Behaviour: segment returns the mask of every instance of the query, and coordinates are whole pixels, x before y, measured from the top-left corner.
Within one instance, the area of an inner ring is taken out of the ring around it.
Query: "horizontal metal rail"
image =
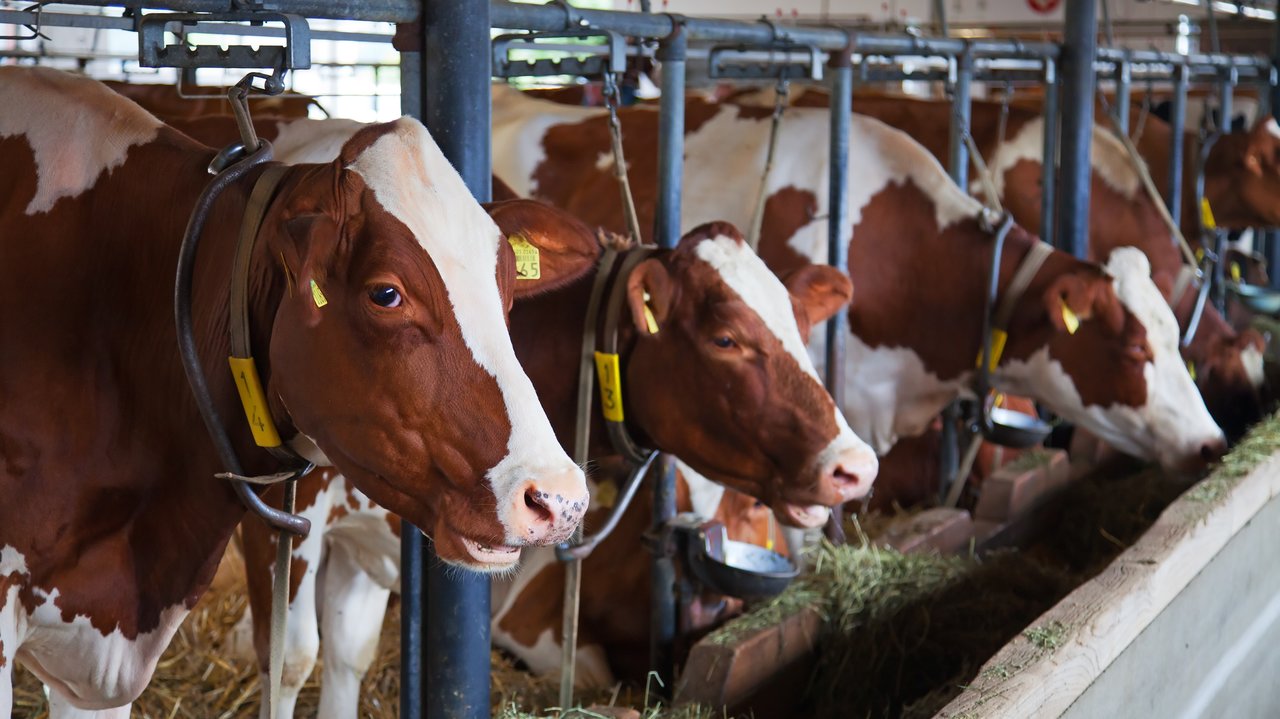
[[[421,9],[421,0],[273,0],[269,4],[273,12],[296,14],[312,19],[325,19],[407,23],[417,20]],[[148,9],[181,12],[231,12],[244,10],[243,3],[233,0],[76,0],[63,4],[102,7],[120,7],[136,10]]]
[[[39,24],[45,27],[64,27],[94,29],[111,29],[131,31],[135,30],[135,20],[131,18],[44,11],[39,12],[24,10],[0,9],[0,24],[29,25],[34,26]],[[275,26],[258,26],[229,23],[201,23],[183,28],[187,34],[198,33],[232,36],[257,37],[284,37],[284,28]],[[382,33],[323,30],[311,30],[312,40],[349,41],[375,43],[391,43],[392,34]],[[173,23],[173,31],[180,28],[179,24]]]

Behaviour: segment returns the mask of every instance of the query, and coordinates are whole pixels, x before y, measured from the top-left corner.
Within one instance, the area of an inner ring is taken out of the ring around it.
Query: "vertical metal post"
[[[969,152],[963,137],[970,132],[971,108],[971,86],[974,66],[972,52],[967,49],[955,58],[952,65],[950,134],[949,139],[948,168],[952,180],[964,191],[968,192],[969,162]],[[939,452],[939,497],[945,497],[959,466],[960,442],[958,428],[961,413],[957,402],[952,402],[943,410]]]
[[[853,84],[852,49],[848,48],[830,53],[830,103],[828,237],[828,263],[848,275],[848,248],[851,237],[843,235],[843,227],[848,216],[848,159],[850,146]],[[826,324],[826,388],[834,400],[837,408],[843,409],[844,403],[843,371],[848,323],[847,312],[837,312]]]
[[[955,58],[952,85],[949,157],[949,172],[954,182],[967,192],[968,186],[969,164],[968,150],[964,140],[964,134],[969,132],[971,112],[971,87],[974,65],[972,53],[968,49]]]
[[[490,29],[488,0],[425,0],[423,7],[424,49],[424,86],[431,90],[423,95],[426,122],[446,158],[454,165],[477,200],[487,201],[491,193],[490,130]],[[445,567],[431,552],[427,557],[427,635],[425,665],[427,676],[427,716],[454,719],[481,719],[490,716],[490,584],[488,576]]]
[[[1053,244],[1057,225],[1055,216],[1056,206],[1056,187],[1058,167],[1059,117],[1059,87],[1057,65],[1053,59],[1045,59],[1044,109],[1043,113],[1044,123],[1042,153],[1042,211],[1040,231],[1041,238],[1045,243]]]
[[[1115,64],[1116,95],[1115,100],[1115,110],[1121,132],[1128,134],[1130,130],[1129,125],[1131,89],[1131,65],[1127,60]]]
[[[677,17],[672,34],[660,42],[656,57],[661,64],[661,90],[658,145],[658,196],[655,220],[655,238],[658,246],[671,249],[679,242],[681,228],[681,197],[683,172],[685,85],[687,41],[682,22]],[[677,630],[677,579],[673,557],[669,553],[670,548],[660,543],[652,557],[650,597],[650,668],[658,674],[663,686],[651,688],[665,696],[670,696],[674,683],[674,642]],[[656,464],[652,529],[661,538],[664,526],[676,515],[675,476],[674,458],[664,454]]]
[[[1174,94],[1172,100],[1170,121],[1171,131],[1170,166],[1167,181],[1168,211],[1175,222],[1181,222],[1182,214],[1182,199],[1181,194],[1183,173],[1185,164],[1184,147],[1185,124],[1189,81],[1189,68],[1185,65],[1180,65],[1174,68]]]
[[[423,663],[424,653],[424,629],[423,617],[425,608],[424,565],[425,538],[418,528],[407,521],[401,521],[401,638],[400,699],[399,716],[409,719],[420,719],[426,716]],[[423,57],[421,51],[402,51],[400,61],[401,85],[401,113],[421,120],[423,116],[422,104],[423,78],[422,67]],[[412,45],[420,48],[420,38],[413,38]]]
[[[1220,118],[1219,129],[1225,134],[1231,131],[1234,108],[1233,96],[1235,87],[1238,81],[1238,71],[1234,68],[1228,68],[1223,73],[1219,89],[1219,112]]]
[[[1060,140],[1061,164],[1059,195],[1057,246],[1081,258],[1087,257],[1091,166],[1090,160],[1093,123],[1095,77],[1093,64],[1097,45],[1096,0],[1066,0],[1065,39],[1061,56],[1062,84],[1061,110],[1062,132]]]

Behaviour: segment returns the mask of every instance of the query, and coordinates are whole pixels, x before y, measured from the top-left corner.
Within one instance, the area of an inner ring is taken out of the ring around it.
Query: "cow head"
[[[997,386],[1042,400],[1060,415],[1090,430],[1121,451],[1174,468],[1198,467],[1218,457],[1225,448],[1224,436],[1209,414],[1179,354],[1177,321],[1150,277],[1150,266],[1144,254],[1134,247],[1114,250],[1104,272],[1085,264],[1056,276],[1043,292],[1036,310],[1042,319],[1046,311],[1054,331],[1045,345],[1024,359],[1007,362],[996,375]]]
[[[1194,367],[1195,381],[1210,412],[1229,438],[1238,440],[1265,412],[1263,396],[1265,342],[1261,334],[1250,328],[1236,334],[1215,312],[1212,316],[1207,311],[1186,355],[1195,357],[1190,366]],[[1209,326],[1210,319],[1217,319],[1213,326]]]
[[[878,469],[874,453],[852,432],[818,378],[804,345],[810,327],[834,314],[852,295],[850,280],[839,271],[823,266],[806,267],[780,281],[744,242],[736,229],[725,223],[709,223],[689,232],[675,250],[639,263],[627,279],[628,310],[636,339],[626,365],[627,411],[653,441],[711,479],[767,502],[786,524],[814,527],[826,521],[827,507],[866,495]],[[648,314],[656,321],[657,333],[650,331]]]
[[[1280,145],[1280,126],[1273,117],[1265,117],[1246,133],[1232,133],[1221,138],[1213,147],[1206,168],[1206,192],[1214,201],[1213,208],[1219,224],[1230,227],[1243,227],[1251,225],[1280,225]]]
[[[405,119],[364,129],[351,138],[331,165],[296,165],[262,227],[269,257],[280,264],[289,285],[276,311],[270,339],[270,393],[293,423],[335,466],[374,501],[408,519],[433,537],[437,554],[446,561],[483,572],[513,568],[521,546],[554,543],[566,539],[587,509],[585,478],[558,445],[529,380],[518,363],[506,327],[506,311],[517,288],[513,252],[420,123]]]

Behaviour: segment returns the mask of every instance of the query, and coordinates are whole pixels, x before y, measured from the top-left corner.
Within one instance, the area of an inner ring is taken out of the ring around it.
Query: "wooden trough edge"
[[[1117,557],[1102,573],[1079,587],[1033,622],[1025,633],[1015,638],[983,666],[975,680],[936,716],[946,719],[974,719],[978,717],[1048,717],[1061,715],[1269,501],[1280,493],[1280,454],[1273,454],[1236,481],[1214,474],[1171,503],[1140,540]],[[1225,492],[1221,498],[1206,490],[1215,484]]]

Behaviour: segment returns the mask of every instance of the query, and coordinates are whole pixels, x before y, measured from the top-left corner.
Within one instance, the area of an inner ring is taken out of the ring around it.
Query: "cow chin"
[[[803,529],[813,529],[825,525],[830,516],[830,507],[821,504],[803,505],[783,502],[774,507],[774,512],[780,523],[792,527]]]
[[[432,537],[436,556],[447,564],[478,573],[493,574],[505,574],[513,572],[518,566],[521,556],[521,548],[488,543],[482,540],[471,539],[447,526],[442,517],[432,532]]]

